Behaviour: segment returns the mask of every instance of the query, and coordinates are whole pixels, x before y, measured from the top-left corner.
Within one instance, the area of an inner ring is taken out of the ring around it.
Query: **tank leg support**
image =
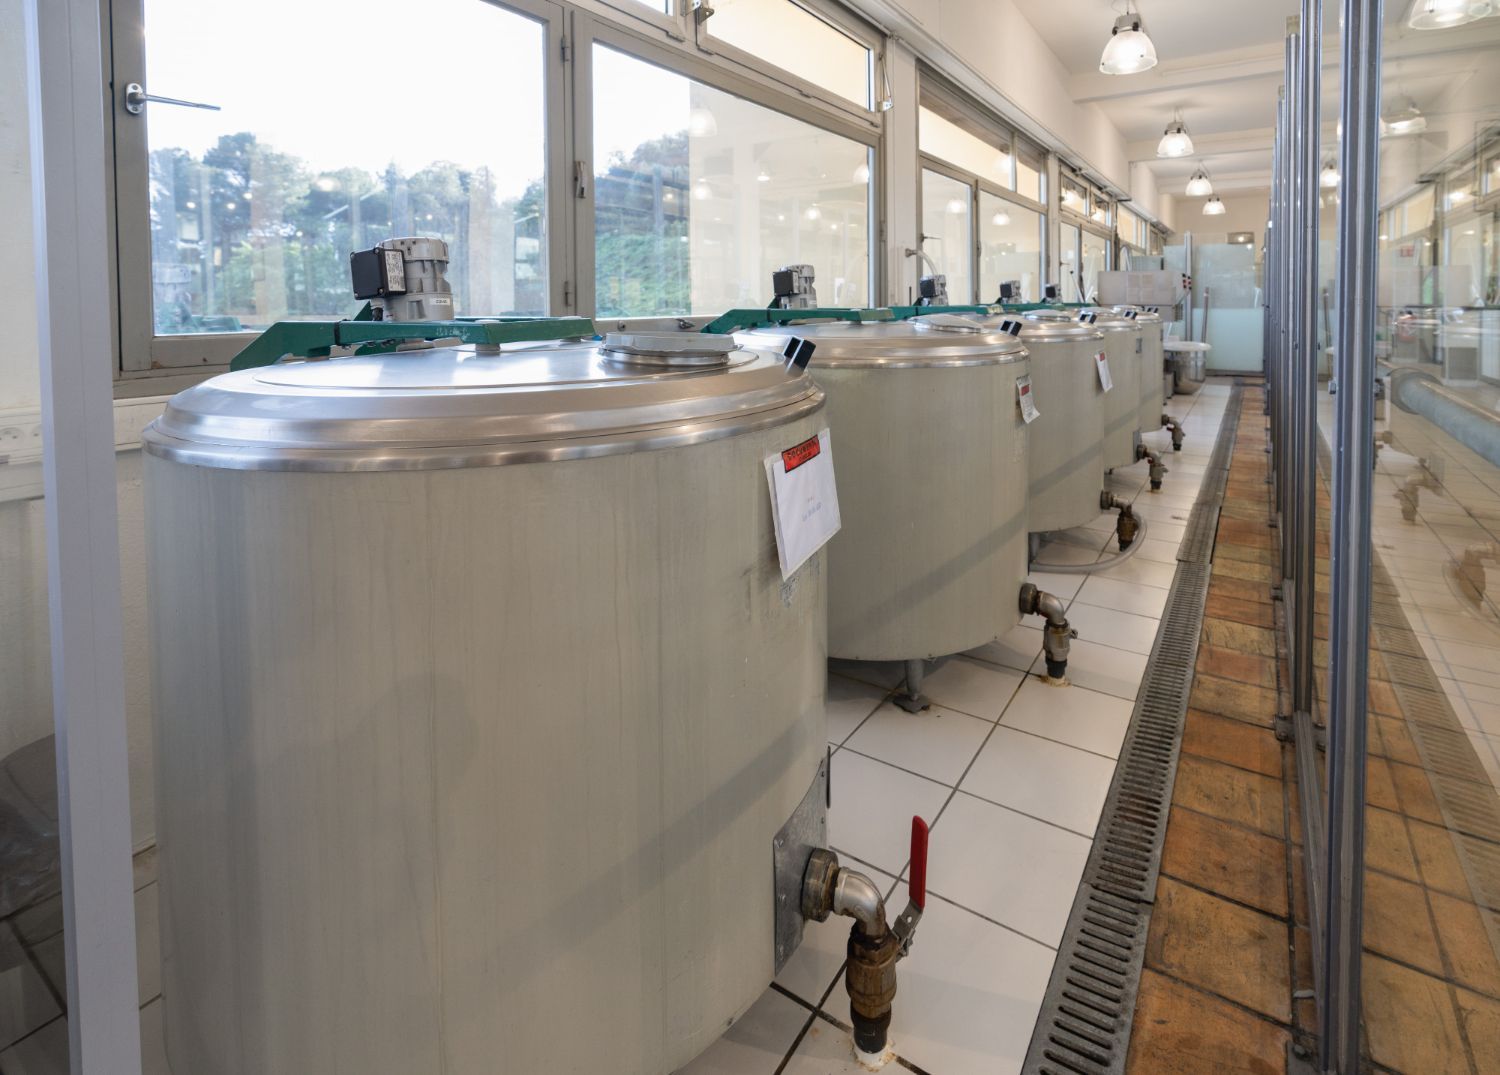
[[[909,899],[905,909],[892,925],[887,923],[885,905],[879,888],[865,875],[840,866],[836,853],[822,848],[812,851],[804,875],[801,905],[803,917],[820,922],[835,913],[853,918],[846,953],[845,985],[849,994],[854,1057],[869,1070],[879,1069],[895,1057],[888,1037],[893,1003],[897,991],[896,964],[908,953],[924,908],[928,829],[921,817],[912,817]]]
[[[915,713],[929,708],[931,703],[920,691],[925,673],[925,661],[921,659],[910,659],[905,662],[905,681],[902,690],[893,699],[897,705],[908,712]]]
[[[1168,414],[1163,414],[1161,419],[1162,425],[1170,430],[1173,450],[1180,453],[1184,439],[1184,431],[1179,421]]]
[[[1027,583],[1021,587],[1019,595],[1019,610],[1024,615],[1036,614],[1043,616],[1047,622],[1043,632],[1044,655],[1048,681],[1057,685],[1067,684],[1066,675],[1071,639],[1077,636],[1066,619],[1063,602],[1054,595],[1040,590],[1033,584]]]

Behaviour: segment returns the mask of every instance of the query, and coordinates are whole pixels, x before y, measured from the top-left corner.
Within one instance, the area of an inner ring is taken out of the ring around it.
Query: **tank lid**
[[[1149,309],[1144,307],[1133,305],[1116,305],[1110,308],[1112,313],[1119,314],[1133,314],[1136,321],[1142,323],[1157,323],[1162,322],[1163,318],[1158,310],[1153,308]]]
[[[1107,308],[1095,308],[1080,312],[1095,316],[1094,326],[1103,331],[1114,331],[1137,330],[1137,319]]]
[[[1061,311],[1031,311],[1026,314],[1021,336],[1022,340],[1039,340],[1043,341],[1075,339],[1103,339],[1103,333],[1098,327],[1068,316]]]
[[[342,470],[434,469],[576,458],[695,443],[790,421],[821,406],[822,394],[804,370],[786,362],[779,350],[729,338],[686,333],[653,335],[613,334],[604,340],[571,340],[524,344],[487,352],[468,346],[430,348],[374,356],[287,362],[225,374],[179,393],[146,432],[143,446],[152,454],[201,465],[235,469]]]
[[[991,365],[1020,361],[1027,357],[1023,344],[1015,337],[962,315],[937,314],[908,320],[859,322],[825,321],[765,326],[737,334],[737,340],[766,347],[768,341],[789,336],[804,337],[816,344],[810,367],[817,369],[856,368],[894,369]]]

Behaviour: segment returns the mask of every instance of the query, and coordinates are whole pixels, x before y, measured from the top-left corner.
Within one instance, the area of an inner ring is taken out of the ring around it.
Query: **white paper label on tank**
[[[1017,379],[1016,384],[1018,400],[1023,418],[1026,424],[1029,424],[1037,418],[1039,414],[1035,401],[1034,393],[1029,376],[1022,376]]]
[[[784,579],[788,579],[839,531],[841,523],[836,491],[829,429],[823,429],[817,435],[784,450],[770,454],[764,460],[770,491],[780,567]]]
[[[1096,354],[1095,358],[1097,370],[1101,386],[1106,393],[1112,389],[1112,381],[1106,353],[1102,351]]]

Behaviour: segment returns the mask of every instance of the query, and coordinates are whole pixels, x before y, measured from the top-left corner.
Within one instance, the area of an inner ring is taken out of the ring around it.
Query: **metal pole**
[[[1300,77],[1300,31],[1298,19],[1288,19],[1289,34],[1286,44],[1287,83],[1284,135],[1286,163],[1285,183],[1289,199],[1286,217],[1283,290],[1282,441],[1283,448],[1282,479],[1278,492],[1281,515],[1282,575],[1282,594],[1289,606],[1295,597],[1291,583],[1296,571],[1295,547],[1297,495],[1296,480],[1299,446],[1294,417],[1297,411],[1295,373],[1298,338],[1295,296],[1301,238],[1299,226],[1303,200],[1301,188],[1301,158],[1305,145],[1297,133],[1302,88]],[[1289,618],[1287,625],[1289,634],[1295,628]]]
[[[1312,713],[1314,696],[1314,632],[1317,512],[1316,484],[1317,410],[1317,366],[1318,189],[1320,161],[1321,43],[1322,0],[1302,0],[1299,117],[1302,151],[1299,158],[1302,199],[1299,223],[1299,259],[1294,267],[1298,337],[1294,374],[1296,407],[1292,417],[1298,449],[1293,459],[1295,504],[1294,553],[1295,596],[1292,607],[1292,700],[1294,713]]]
[[[101,98],[102,41],[99,7],[95,0],[31,0],[23,5],[42,401],[46,540],[67,1000],[70,1071],[138,1075],[141,1069],[132,870],[114,424],[111,373],[110,283],[99,240],[108,233],[105,98]]]
[[[1370,597],[1374,381],[1379,155],[1378,150],[1383,12],[1383,0],[1344,0],[1341,112],[1343,136],[1339,166],[1344,188],[1339,210],[1339,243],[1336,423],[1332,501],[1330,653],[1327,776],[1329,815],[1324,919],[1328,938],[1323,955],[1325,1000],[1319,1012],[1321,1071],[1341,1074],[1359,1071],[1366,749],[1367,655]]]

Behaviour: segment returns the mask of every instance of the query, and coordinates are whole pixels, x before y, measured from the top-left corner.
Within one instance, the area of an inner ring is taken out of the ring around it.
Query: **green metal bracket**
[[[711,334],[726,334],[745,329],[797,321],[816,320],[833,320],[849,322],[880,322],[896,320],[896,316],[890,308],[827,308],[793,309],[753,308],[730,310],[707,324],[702,331]]]
[[[896,306],[891,308],[896,318],[904,320],[916,317],[938,314],[977,314],[983,316],[988,316],[1002,311],[1001,307],[981,304],[979,305],[960,305]]]
[[[271,326],[233,358],[230,369],[235,371],[274,364],[285,357],[314,358],[328,357],[335,348],[356,348],[359,355],[388,353],[411,341],[456,340],[461,343],[498,346],[508,344],[594,337],[597,333],[592,319],[576,317],[546,318],[503,317],[499,318],[464,318],[448,321],[394,322],[370,320],[368,303],[353,319],[336,321],[282,321]]]

